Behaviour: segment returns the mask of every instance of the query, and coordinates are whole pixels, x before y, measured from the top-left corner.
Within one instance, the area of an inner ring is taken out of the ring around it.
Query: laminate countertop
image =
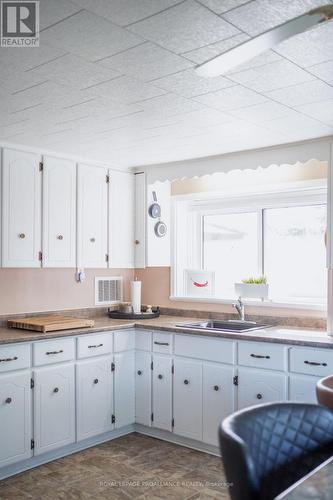
[[[185,328],[179,325],[201,321],[197,318],[190,318],[162,315],[158,318],[147,320],[119,320],[102,317],[95,318],[95,327],[73,329],[46,333],[3,327],[0,328],[0,344],[4,344],[20,342],[28,342],[40,340],[44,340],[59,337],[74,336],[99,332],[105,332],[132,328],[165,331],[181,334],[185,334],[224,338],[228,339],[267,342],[314,347],[328,348],[333,349],[333,337],[328,336],[327,333],[321,330],[313,330],[301,328],[292,328],[275,326],[270,328],[244,333],[237,332],[209,332],[201,330]]]

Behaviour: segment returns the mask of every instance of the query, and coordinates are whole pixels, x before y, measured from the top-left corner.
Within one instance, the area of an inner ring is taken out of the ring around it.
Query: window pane
[[[216,271],[215,280],[216,297],[222,297],[231,299],[235,297],[234,283],[250,276],[260,274],[259,268],[258,239],[258,212],[245,213],[210,215],[204,216],[203,221],[203,265],[205,270],[212,270]]]
[[[326,226],[326,205],[315,205],[313,206],[293,207],[274,209],[268,209],[264,211],[265,257],[265,273],[268,279],[271,299],[283,302],[291,302],[320,303],[324,302],[326,295],[326,251],[324,241],[324,234]]]

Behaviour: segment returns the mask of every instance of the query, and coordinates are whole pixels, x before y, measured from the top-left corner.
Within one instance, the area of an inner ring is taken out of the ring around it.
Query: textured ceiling
[[[133,166],[199,157],[324,136],[333,134],[333,21],[287,41],[261,56],[223,76],[207,79],[197,76],[194,70],[196,66],[258,34],[322,4],[322,0],[67,0],[40,0],[41,34],[39,48],[0,48],[0,141],[52,150],[62,154],[74,155],[111,163],[124,168]]]

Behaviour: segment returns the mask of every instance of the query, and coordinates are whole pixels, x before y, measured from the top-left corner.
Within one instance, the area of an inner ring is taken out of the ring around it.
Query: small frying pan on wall
[[[149,215],[154,219],[160,219],[161,215],[161,207],[157,201],[157,196],[155,191],[152,192],[154,202],[149,206],[148,211]],[[165,236],[167,232],[167,227],[165,223],[160,220],[155,224],[154,228],[154,232],[156,236],[160,238]]]

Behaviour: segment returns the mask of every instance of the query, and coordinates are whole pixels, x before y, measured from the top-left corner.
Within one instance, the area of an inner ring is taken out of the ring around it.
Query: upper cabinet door
[[[78,267],[97,268],[106,268],[107,264],[108,244],[107,245],[108,235],[107,221],[108,201],[108,187],[107,180],[108,170],[105,168],[80,164],[78,167]]]
[[[66,160],[49,157],[44,157],[43,188],[43,267],[76,267],[76,166],[74,162]]]
[[[146,182],[144,173],[135,174],[135,234],[134,238],[135,248],[135,267],[140,268],[144,268],[146,265],[146,251],[145,247],[146,239]]]
[[[110,171],[109,211],[109,246],[110,252],[109,263],[110,267],[117,268],[130,268],[134,267],[134,247],[133,243],[134,237],[134,174]]]
[[[4,149],[3,154],[3,211],[2,218],[3,224],[2,255],[3,267],[40,267],[39,253],[41,249],[41,176],[39,164],[41,160],[41,156],[37,154]]]

